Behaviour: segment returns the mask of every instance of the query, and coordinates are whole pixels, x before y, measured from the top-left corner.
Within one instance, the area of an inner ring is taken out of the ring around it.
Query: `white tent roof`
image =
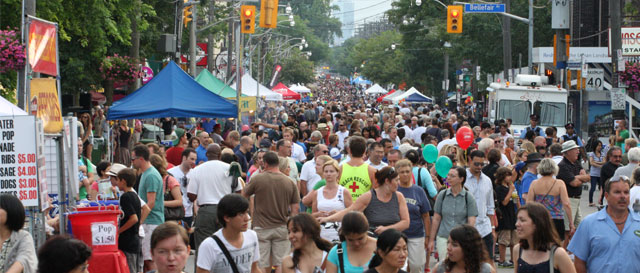
[[[388,91],[383,88],[379,85],[377,84],[375,84],[366,90],[365,91],[366,94],[386,94]]]
[[[303,85],[298,84],[294,84],[289,87],[289,89],[297,93],[307,93],[311,92],[311,90],[305,86]]]
[[[400,90],[396,90],[395,92],[391,94],[384,97],[383,101],[392,101],[393,97],[394,98],[402,95],[407,92],[405,92]]]
[[[413,94],[417,93],[418,94],[424,96],[424,95],[419,92],[421,91],[419,91],[413,87],[412,86],[409,90],[401,95],[393,97],[391,100],[393,103],[397,103]],[[429,99],[431,99],[430,97]]]
[[[257,88],[259,88],[260,97],[264,97],[268,101],[282,101],[283,99],[282,95],[278,93],[272,91],[266,87],[260,84],[248,74],[244,74],[242,77],[242,94],[253,97],[257,96]],[[236,84],[237,83],[233,83],[231,87],[237,91]]]
[[[28,113],[21,109],[2,97],[0,97],[0,116],[17,116],[28,115]]]

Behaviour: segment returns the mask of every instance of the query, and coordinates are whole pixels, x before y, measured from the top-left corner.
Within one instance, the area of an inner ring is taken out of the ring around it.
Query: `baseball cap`
[[[538,121],[539,120],[539,116],[536,114],[531,114],[530,116],[530,120]]]
[[[526,165],[526,163],[522,161],[518,162],[515,166],[515,170],[518,172],[520,172]]]
[[[340,160],[342,156],[339,149],[334,147],[330,149],[330,156],[334,159],[339,161]]]
[[[117,163],[116,163],[112,165],[111,165],[110,169],[105,173],[109,176],[117,176],[118,172],[119,172],[124,169],[127,168],[125,165]]]
[[[177,137],[174,141],[173,139],[173,146],[176,146],[180,143],[180,139],[185,135],[185,130],[180,128],[176,128],[178,129],[175,129],[175,134],[176,132]]]
[[[266,138],[264,138],[260,141],[259,146],[261,148],[271,148],[272,144],[271,140]]]

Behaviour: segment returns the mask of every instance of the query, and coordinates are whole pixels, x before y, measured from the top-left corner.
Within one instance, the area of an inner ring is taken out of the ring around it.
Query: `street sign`
[[[467,13],[502,13],[506,11],[505,4],[466,4],[465,6],[465,10],[463,10]]]
[[[581,68],[581,63],[578,61],[569,60],[567,63],[567,69],[572,70],[580,70]]]
[[[625,110],[625,98],[624,89],[620,88],[612,88],[611,93],[611,109],[614,110]]]
[[[477,66],[476,69],[476,80],[478,80],[479,81],[481,77],[481,66]]]
[[[552,0],[552,16],[551,29],[568,29],[570,22],[570,11],[569,0]]]
[[[586,76],[585,90],[588,91],[594,91],[601,90],[603,89],[604,75],[604,70],[602,69],[590,68]]]

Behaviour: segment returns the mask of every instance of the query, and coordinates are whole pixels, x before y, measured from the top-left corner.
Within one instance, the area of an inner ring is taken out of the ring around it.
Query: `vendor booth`
[[[312,90],[303,85],[298,84],[294,84],[289,87],[289,89],[299,94],[306,93],[310,93],[311,91]]]
[[[386,94],[388,91],[383,88],[378,84],[375,84],[369,88],[366,91],[365,89],[365,93],[369,95]]]
[[[131,94],[113,104],[108,113],[107,119],[111,120],[120,119],[140,119],[170,117],[209,117],[226,118],[237,117],[237,107],[235,103],[213,93],[201,85],[184,72],[175,62],[171,61],[163,70],[148,83]]]
[[[271,89],[273,91],[282,95],[284,100],[288,100],[290,101],[295,100],[299,100],[301,99],[301,95],[291,90],[281,83],[279,83]]]
[[[267,101],[282,101],[283,99],[282,95],[275,92],[260,84],[248,74],[244,74],[242,77],[242,94],[249,96],[263,98]],[[235,82],[231,87],[235,90],[237,90]],[[257,95],[259,91],[259,96]]]

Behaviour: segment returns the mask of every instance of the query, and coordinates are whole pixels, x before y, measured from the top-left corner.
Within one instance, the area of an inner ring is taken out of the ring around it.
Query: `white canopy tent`
[[[281,94],[274,92],[266,87],[260,84],[248,74],[242,75],[242,94],[253,97],[257,97],[257,88],[259,88],[260,97],[264,98],[268,101],[283,101],[283,98]],[[237,83],[233,83],[231,87],[237,91],[236,84]]]
[[[391,100],[394,103],[398,103],[402,100],[414,94],[418,94],[418,95],[433,101],[433,99],[426,96],[419,91],[413,87],[412,86],[409,90],[401,95],[393,97]]]
[[[456,94],[452,94],[454,95],[449,96],[447,100],[448,101],[456,101]],[[461,101],[466,99],[469,96],[466,94],[461,94]]]
[[[383,88],[380,85],[376,84],[375,84],[369,88],[366,91],[365,89],[365,93],[370,95],[373,94],[385,94],[389,92]]]
[[[0,97],[0,116],[19,116],[28,115],[28,113],[21,109],[2,97]]]
[[[391,94],[384,97],[383,101],[386,101],[391,102],[394,98],[402,95],[407,92],[400,90],[396,90],[395,92]]]
[[[289,87],[289,89],[295,92],[300,94],[301,93],[310,93],[311,91],[312,90],[303,85],[298,84],[294,84]]]

